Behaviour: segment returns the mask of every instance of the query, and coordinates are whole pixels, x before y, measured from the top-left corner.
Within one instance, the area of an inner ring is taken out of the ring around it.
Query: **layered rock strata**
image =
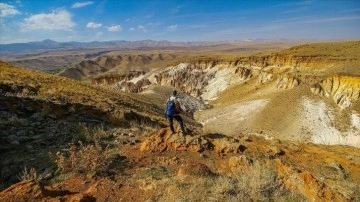
[[[332,97],[332,98],[336,104],[337,104],[342,108],[347,108],[351,106],[352,104],[360,99],[360,77],[337,76],[335,76],[326,79],[316,84],[312,87],[311,86],[311,91],[315,94],[328,97]]]

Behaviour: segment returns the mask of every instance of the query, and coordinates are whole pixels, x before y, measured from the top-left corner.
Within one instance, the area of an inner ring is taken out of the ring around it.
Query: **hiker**
[[[186,111],[186,110],[182,105],[178,97],[177,96],[177,91],[175,90],[173,90],[170,97],[167,100],[167,104],[165,112],[165,115],[169,121],[169,125],[172,133],[173,135],[175,133],[173,123],[173,119],[175,119],[179,124],[181,128],[182,133],[185,134],[187,133],[186,129],[184,126],[183,120],[181,116],[180,115],[181,111]]]

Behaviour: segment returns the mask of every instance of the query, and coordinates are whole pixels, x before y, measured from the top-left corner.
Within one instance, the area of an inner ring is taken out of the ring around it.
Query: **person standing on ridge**
[[[175,90],[173,90],[170,97],[167,100],[166,108],[165,113],[166,116],[169,121],[169,125],[172,133],[173,135],[175,132],[173,124],[173,119],[175,119],[179,124],[181,128],[182,133],[185,134],[187,133],[186,129],[184,126],[183,120],[180,114],[182,111],[186,111],[186,110],[182,105],[178,97],[177,96],[177,91]]]

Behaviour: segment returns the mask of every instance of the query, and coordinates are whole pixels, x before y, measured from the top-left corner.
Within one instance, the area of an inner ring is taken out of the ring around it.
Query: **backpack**
[[[170,100],[167,102],[166,111],[167,112],[165,112],[168,117],[173,117],[174,115],[179,113],[179,111],[176,102],[175,104],[175,100]]]

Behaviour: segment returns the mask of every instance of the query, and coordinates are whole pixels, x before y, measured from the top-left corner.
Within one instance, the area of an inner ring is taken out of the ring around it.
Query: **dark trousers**
[[[183,133],[185,134],[186,132],[184,125],[183,120],[180,115],[175,115],[171,117],[169,116],[168,115],[169,124],[170,128],[173,134],[175,132],[173,124],[173,119],[175,119],[179,124]]]

